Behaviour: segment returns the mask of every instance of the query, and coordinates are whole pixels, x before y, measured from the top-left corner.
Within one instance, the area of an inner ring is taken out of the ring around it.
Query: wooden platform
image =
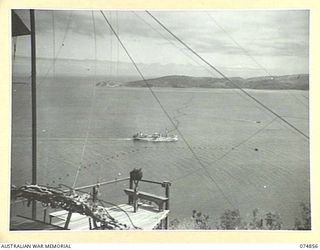
[[[133,206],[126,204],[122,204],[118,206],[127,212],[132,221],[135,226],[140,228],[143,230],[152,230],[157,228],[161,223],[161,221],[167,217],[169,213],[169,210],[159,211],[151,207],[145,205],[143,206],[139,206],[138,210],[135,214],[133,211]],[[73,230],[90,230],[89,225],[89,217],[77,213],[73,213],[70,221],[68,229]],[[111,207],[107,209],[109,214],[122,224],[126,224],[131,230],[135,229],[129,219],[127,215],[117,207]],[[56,226],[64,227],[68,215],[68,211],[62,210],[56,212],[50,213],[51,223]]]
[[[10,230],[63,230],[63,228],[51,224],[45,223],[41,221],[36,220],[32,220],[32,219],[20,216],[15,216],[11,218],[10,219]]]

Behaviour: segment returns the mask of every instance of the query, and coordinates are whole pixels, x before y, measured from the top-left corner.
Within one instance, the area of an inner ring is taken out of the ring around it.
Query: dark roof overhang
[[[23,22],[19,16],[12,10],[12,37],[27,35],[30,35],[31,33],[29,29],[27,27]]]

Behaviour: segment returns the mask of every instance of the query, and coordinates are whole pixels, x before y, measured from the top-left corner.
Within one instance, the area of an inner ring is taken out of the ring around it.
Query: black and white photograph
[[[309,122],[309,9],[214,9],[194,10],[44,9],[11,9],[11,16],[11,90],[10,221],[10,231],[61,230],[81,231],[96,230],[204,230],[208,231],[241,230],[287,231],[312,230]]]

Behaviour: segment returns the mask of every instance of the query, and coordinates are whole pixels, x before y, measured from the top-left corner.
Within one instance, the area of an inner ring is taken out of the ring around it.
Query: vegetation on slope
[[[309,74],[300,74],[298,75],[290,75],[269,77],[269,76],[249,78],[246,79],[238,77],[234,77],[230,78],[236,85],[242,88],[255,89],[290,89],[309,90]],[[204,77],[195,77],[187,76],[173,75],[171,76],[166,76],[152,79],[148,79],[148,84],[152,87],[162,87],[185,88],[237,88],[227,80],[222,78]],[[138,87],[146,87],[145,81],[134,81],[123,84],[123,86]]]
[[[282,230],[282,220],[280,214],[275,212],[269,212],[264,214],[260,213],[258,208],[253,209],[251,217],[249,221],[242,219],[239,209],[233,210],[225,210],[215,222],[213,222],[210,216],[195,210],[193,210],[191,218],[188,218],[180,221],[177,219],[172,220],[170,224],[170,229],[181,230],[190,229],[207,230],[211,229],[226,230]],[[300,217],[295,219],[294,226],[293,230],[311,230],[311,216],[310,205],[305,203],[300,203]]]

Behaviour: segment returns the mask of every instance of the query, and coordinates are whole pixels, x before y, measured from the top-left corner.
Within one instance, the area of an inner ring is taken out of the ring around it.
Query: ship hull
[[[142,138],[136,137],[138,138],[133,138],[133,140],[141,141],[154,142],[174,142],[178,141],[178,138],[176,137],[170,137],[160,138],[162,137],[158,138],[147,138],[149,137]]]
[[[169,136],[165,135],[166,136],[159,134],[161,133],[147,134],[142,133],[138,133],[133,136],[133,140],[141,141],[154,142],[174,142],[178,141],[178,137],[177,135],[173,135]]]

